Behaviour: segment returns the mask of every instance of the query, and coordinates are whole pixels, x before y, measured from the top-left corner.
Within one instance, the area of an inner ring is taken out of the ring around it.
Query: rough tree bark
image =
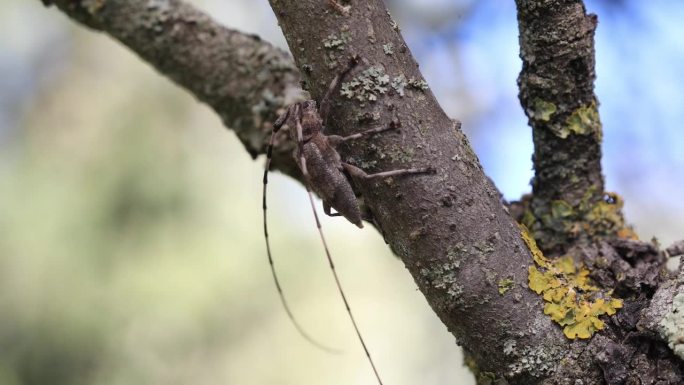
[[[438,174],[371,182],[356,181],[355,185],[390,247],[402,259],[429,303],[466,351],[469,363],[481,384],[678,384],[684,371],[681,345],[684,280],[668,276],[662,269],[666,254],[651,244],[625,238],[632,235],[621,218],[619,196],[604,194],[600,165],[600,127],[593,87],[593,34],[597,18],[586,14],[582,1],[517,1],[524,67],[520,77],[521,101],[534,130],[536,171],[532,194],[513,206],[516,219],[526,224],[547,255],[543,257],[509,214],[496,189],[484,173],[458,123],[443,112],[424,81],[398,29],[381,0],[335,2],[318,0],[271,0],[297,65],[285,54],[259,39],[217,25],[207,16],[178,0],[143,2],[135,0],[58,0],[53,3],[76,21],[111,35],[216,111],[228,127],[234,129],[253,157],[264,152],[270,124],[281,108],[303,97],[298,85],[300,68],[303,83],[314,99],[320,99],[330,81],[352,55],[360,56],[360,63],[344,81],[327,129],[334,134],[348,134],[395,122],[401,130],[377,136],[371,142],[351,144],[340,151],[345,159],[371,172],[411,166],[433,166]],[[545,300],[530,288],[533,266],[552,266],[553,256],[570,255],[578,265],[583,262],[599,288],[612,289],[625,303],[613,317],[602,316],[605,328],[586,340],[566,338],[560,327],[544,314]],[[299,178],[287,146],[280,146],[275,163],[285,173]],[[684,251],[676,247],[667,250],[671,256]]]
[[[529,205],[527,224],[532,231],[538,232],[537,240],[544,249],[563,249],[586,234],[585,229],[576,229],[573,235],[552,217],[562,211],[564,222],[581,220],[581,215],[590,207],[601,201],[604,195],[604,183],[600,165],[602,128],[598,112],[598,100],[593,91],[595,75],[594,64],[594,34],[597,24],[597,16],[586,14],[582,1],[541,1],[517,0],[520,48],[523,67],[518,80],[521,103],[533,130],[535,175],[532,183],[533,193],[526,201]],[[615,228],[623,226],[621,214],[617,213]],[[609,235],[614,228],[604,230],[604,235]]]

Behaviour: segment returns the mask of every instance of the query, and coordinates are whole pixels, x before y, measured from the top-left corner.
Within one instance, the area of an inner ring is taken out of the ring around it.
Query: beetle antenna
[[[307,184],[307,190],[318,230],[332,274],[333,274],[338,291],[344,303],[347,312],[356,333],[374,373],[377,380],[380,385],[384,385],[380,377],[377,369],[371,357],[368,349],[353,315],[348,301],[342,287],[338,274],[337,274],[333,260],[323,233],[321,224],[315,206],[312,193]]]
[[[348,301],[344,292],[334,264],[333,260],[323,233],[321,223],[318,216],[310,186],[310,176],[307,169],[306,159],[304,153],[303,129],[299,117],[298,110],[295,114],[295,120],[297,132],[298,149],[298,153],[300,168],[304,176],[306,188],[320,238],[324,248],[327,259],[339,293],[344,303],[346,310],[359,340],[376,377],[379,384],[383,385],[382,381],[363,338],[353,315]]]
[[[283,307],[288,317],[300,335],[311,344],[320,349],[330,353],[339,353],[339,350],[327,346],[319,342],[308,334],[299,323],[294,316],[285,297],[276,272],[272,255],[269,238],[267,220],[267,195],[268,173],[271,165],[274,140],[276,134],[287,119],[287,115],[289,115],[289,109],[285,114],[274,123],[271,136],[268,147],[266,164],[264,169],[263,182],[262,207],[263,211],[263,227],[269,265],[278,294]]]

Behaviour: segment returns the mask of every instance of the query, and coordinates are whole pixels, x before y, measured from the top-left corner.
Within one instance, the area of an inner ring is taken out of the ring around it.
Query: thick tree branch
[[[299,84],[299,73],[288,54],[253,35],[249,35],[221,26],[207,15],[182,1],[172,0],[158,2],[131,0],[88,1],[57,0],[52,2],[73,19],[93,29],[104,32],[125,45],[163,74],[213,108],[222,119],[225,125],[234,130],[249,153],[254,157],[265,152],[271,129],[271,123],[283,108],[305,97]],[[285,144],[277,147],[274,153],[274,168],[296,178],[301,178],[291,155],[292,146]],[[278,141],[283,142],[286,136],[282,135]]]
[[[498,373],[525,384],[535,383],[531,376],[543,377],[553,372],[558,361],[570,352],[569,343],[543,313],[540,298],[527,288],[528,268],[532,262],[528,249],[521,240],[519,228],[507,213],[501,202],[499,193],[484,174],[459,125],[445,114],[426,85],[406,44],[381,0],[348,3],[349,12],[340,12],[326,1],[308,0],[270,0],[298,66],[307,69],[303,75],[312,95],[320,100],[331,80],[353,55],[360,56],[360,63],[344,81],[341,92],[335,96],[335,107],[327,124],[329,132],[345,135],[393,122],[401,124],[401,132],[390,132],[342,149],[342,156],[373,172],[398,168],[431,166],[437,169],[437,176],[415,176],[375,182],[356,181],[365,201],[394,252],[400,256],[432,307],[482,372]],[[510,279],[512,289],[501,295],[498,285]],[[528,365],[529,356],[544,356],[543,363]],[[507,348],[516,345],[515,353]]]

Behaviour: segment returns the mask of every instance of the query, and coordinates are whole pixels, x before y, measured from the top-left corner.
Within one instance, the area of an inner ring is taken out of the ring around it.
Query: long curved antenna
[[[346,310],[353,325],[354,329],[366,355],[376,377],[380,385],[384,385],[380,377],[377,369],[371,357],[368,349],[361,334],[354,317],[351,311],[350,306],[343,290],[330,253],[322,231],[322,229],[314,203],[313,195],[307,185],[307,191],[309,195],[309,198],[316,222],[320,237],[323,244],[328,262],[336,283],[336,285],[346,308]]]
[[[263,190],[262,201],[264,234],[268,259],[274,282],[278,292],[281,303],[291,322],[302,337],[316,347],[330,353],[340,353],[340,350],[329,347],[319,342],[309,335],[297,321],[292,312],[285,297],[276,272],[272,255],[271,250],[268,232],[267,219],[267,193],[268,173],[271,165],[274,139],[275,135],[286,120],[289,113],[289,109],[280,120],[279,118],[274,125],[273,128],[267,152],[267,158],[263,178]]]
[[[356,333],[379,384],[383,385],[377,369],[373,361],[353,315],[348,301],[344,292],[334,264],[333,260],[323,233],[321,223],[318,216],[313,197],[309,184],[309,176],[303,150],[303,129],[298,114],[295,117],[297,131],[298,147],[298,154],[301,170],[304,176],[307,191],[319,234],[321,239],[330,268],[335,280],[338,291],[344,303],[347,312]]]

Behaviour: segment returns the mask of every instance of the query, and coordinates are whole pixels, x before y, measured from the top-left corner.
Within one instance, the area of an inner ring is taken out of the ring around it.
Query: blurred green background
[[[339,384],[372,384],[376,383],[347,318],[324,259],[304,190],[288,179],[274,174],[269,185],[272,244],[284,287],[300,321],[316,338],[345,351],[339,355],[325,354],[307,344],[296,333],[280,306],[267,264],[261,229],[261,176],[263,160],[253,161],[210,110],[161,76],[116,42],[74,24],[54,8],[44,8],[39,1],[1,0],[0,5],[0,385]],[[473,1],[396,1],[391,4],[438,97],[452,114],[461,118],[488,170],[510,199],[529,189],[531,142],[523,114],[508,91],[486,91],[514,89],[519,64],[514,32],[501,27],[498,40],[509,57],[495,73],[513,74],[492,85],[485,73],[481,84],[469,84],[463,79],[479,79],[467,69],[486,59],[475,40],[502,25],[516,27],[512,6],[478,10]],[[472,378],[463,367],[460,349],[419,293],[409,275],[373,229],[360,230],[343,220],[323,218],[328,240],[356,317],[386,384],[473,384]],[[607,176],[615,191],[625,192],[628,213],[644,238],[661,233],[666,244],[684,233],[681,221],[682,208],[658,196],[681,188],[677,181],[679,156],[664,162],[676,168],[656,173],[666,184],[647,193],[630,183],[641,161],[636,151],[625,168],[608,159]],[[283,39],[265,1],[193,1],[228,26],[256,33],[283,46]],[[621,144],[621,150],[606,150],[612,160],[634,147],[612,138],[629,136],[611,130],[611,117],[604,115],[607,142]],[[481,21],[483,12],[507,15]],[[667,94],[675,104],[682,96]],[[516,118],[502,121],[509,110]],[[609,94],[601,99],[611,109]],[[496,105],[498,120],[490,119]]]

